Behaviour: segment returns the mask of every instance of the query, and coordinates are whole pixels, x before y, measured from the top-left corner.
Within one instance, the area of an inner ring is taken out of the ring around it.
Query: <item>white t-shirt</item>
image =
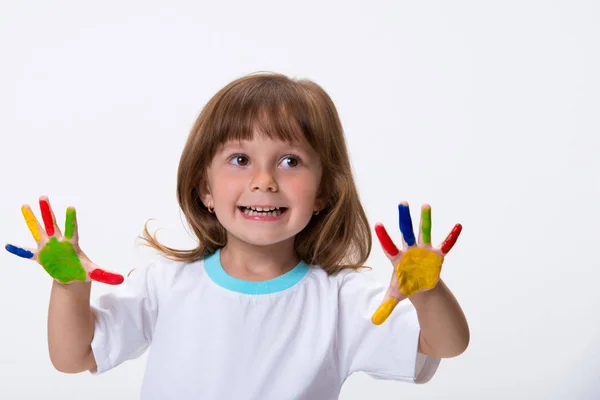
[[[92,305],[95,317],[95,328],[92,348],[97,364],[97,375],[128,360],[138,357],[150,347],[141,391],[143,399],[278,399],[337,399],[345,379],[354,372],[363,371],[376,378],[421,383],[427,382],[437,370],[440,359],[417,353],[420,328],[414,307],[408,300],[401,302],[384,324],[377,326],[371,322],[371,316],[381,302],[387,286],[373,282],[362,273],[347,269],[330,277],[321,268],[301,263],[284,275],[267,281],[251,282],[236,279],[223,271],[219,251],[206,259],[191,263],[174,262],[162,259],[144,268],[136,269],[126,281],[112,293],[101,296]]]

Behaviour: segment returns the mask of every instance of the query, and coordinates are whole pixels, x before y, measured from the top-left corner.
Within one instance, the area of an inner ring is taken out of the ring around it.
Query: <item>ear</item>
[[[199,194],[200,199],[205,207],[208,208],[209,203],[214,205],[214,203],[210,189],[210,188],[207,183],[205,183],[200,185],[197,189]]]
[[[322,181],[317,192],[316,197],[314,203],[314,211],[321,211],[325,208],[327,207],[330,202],[331,198],[330,190],[326,189]]]
[[[206,208],[209,208],[209,205],[212,205],[214,208],[214,202],[212,196],[213,195],[207,194],[203,196],[202,197],[202,202]]]
[[[324,204],[323,200],[322,200],[318,198],[315,201],[314,207],[313,211],[315,212],[319,212],[324,208],[323,204]]]

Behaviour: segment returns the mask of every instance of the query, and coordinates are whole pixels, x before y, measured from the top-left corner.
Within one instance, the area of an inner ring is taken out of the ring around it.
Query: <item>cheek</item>
[[[213,177],[212,185],[213,195],[216,198],[229,198],[238,194],[239,194],[239,190],[245,185],[242,178],[241,180],[239,174],[232,174],[225,172],[221,172]]]
[[[289,192],[293,193],[294,200],[299,203],[303,203],[308,207],[312,207],[314,202],[316,198],[317,190],[317,185],[314,179],[308,179],[304,178],[291,181],[288,186]]]

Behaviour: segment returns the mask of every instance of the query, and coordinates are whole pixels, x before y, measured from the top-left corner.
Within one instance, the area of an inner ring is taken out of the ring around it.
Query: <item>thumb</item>
[[[387,291],[382,302],[378,308],[373,314],[371,320],[375,325],[381,325],[389,316],[392,312],[396,306],[402,299],[398,299],[391,295],[392,289],[390,286]]]

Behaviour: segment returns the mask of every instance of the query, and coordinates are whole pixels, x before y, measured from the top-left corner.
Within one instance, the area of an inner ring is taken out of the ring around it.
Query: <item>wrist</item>
[[[420,291],[408,297],[408,298],[415,307],[416,308],[426,306],[429,301],[443,290],[442,287],[443,283],[442,283],[441,279],[437,282],[436,286],[431,289],[427,290]]]
[[[91,282],[73,281],[66,283],[62,283],[55,279],[53,279],[53,287],[59,290],[75,294],[79,294],[89,292],[91,289]]]

